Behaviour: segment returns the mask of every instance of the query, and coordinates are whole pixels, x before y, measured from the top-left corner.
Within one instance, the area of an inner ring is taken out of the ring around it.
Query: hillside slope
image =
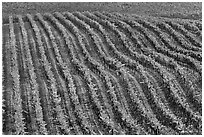
[[[50,134],[54,135],[61,134],[129,134],[127,135],[146,134],[169,134],[173,135],[180,134],[202,134],[202,24],[201,20],[173,19],[158,17],[140,16],[136,14],[129,14],[101,12],[54,12],[56,13],[17,15],[19,16],[9,16],[7,24],[3,25],[3,106],[3,134]]]

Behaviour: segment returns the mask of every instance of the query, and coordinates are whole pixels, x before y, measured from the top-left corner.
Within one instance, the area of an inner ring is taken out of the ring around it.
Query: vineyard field
[[[87,12],[65,12],[43,13],[20,15],[11,15],[3,22],[2,27],[3,34],[2,39],[3,67],[3,90],[2,94],[3,104],[3,134],[8,135],[202,135],[202,20],[194,19],[173,19],[169,17],[155,17],[128,13],[108,12]]]

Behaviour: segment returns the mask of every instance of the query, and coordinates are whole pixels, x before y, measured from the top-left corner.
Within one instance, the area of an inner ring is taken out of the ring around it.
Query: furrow
[[[10,42],[10,38],[8,33],[8,37],[7,41],[3,47],[4,50],[2,51],[5,53],[3,59],[4,57],[5,61],[4,79],[5,77],[4,82],[6,83],[3,83],[5,88],[5,92],[4,90],[5,96],[5,115],[3,115],[4,122],[5,126],[3,128],[3,132],[6,134],[12,134],[12,130],[14,125],[12,124],[14,120],[12,117],[13,113],[14,113],[13,108],[13,93],[11,89],[11,85],[10,83],[12,82],[11,71],[11,55]]]
[[[75,107],[75,112],[76,110],[77,114],[81,119],[83,123],[83,125],[85,128],[86,130],[87,126],[86,128],[86,123],[84,123],[84,117],[81,117],[84,115],[81,107],[79,101],[78,97],[76,93],[76,87],[75,87],[73,79],[69,69],[65,63],[63,61],[60,54],[57,46],[55,46],[54,46],[54,47],[56,55],[60,58],[57,58],[57,59],[59,63],[63,70],[64,74],[65,77],[68,82],[69,91],[71,94],[71,98],[74,103]],[[53,18],[54,17],[50,14],[46,14],[49,18]],[[53,42],[54,45],[57,45],[55,43],[54,41],[54,39]],[[87,132],[89,132],[88,130]]]
[[[124,74],[124,79],[126,79],[129,92],[131,98],[133,102],[137,104],[139,110],[137,111],[141,111],[141,112],[147,119],[150,122],[151,126],[155,128],[155,133],[158,134],[165,134],[167,133],[172,134],[173,132],[168,128],[162,125],[158,120],[150,107],[146,97],[145,96],[140,85],[135,78],[126,72],[126,70],[124,70],[123,76]]]
[[[106,74],[108,72],[104,72],[104,71],[100,69],[100,75],[104,75],[102,76],[105,77],[105,82],[107,83],[108,82],[109,84],[108,84],[110,91],[112,89],[112,85],[111,87],[110,84],[110,80],[109,83],[107,80],[108,78]],[[84,21],[85,17],[86,16],[81,15],[78,13],[74,13],[74,15],[75,15],[80,18],[80,17],[83,18]],[[114,100],[116,100],[116,96],[115,93],[109,92],[113,94],[110,95],[114,97]],[[101,29],[99,25],[100,30],[102,30],[102,35],[104,33],[102,29],[102,27]],[[123,115],[123,119],[124,117],[126,120],[130,120],[128,119],[122,114]],[[133,126],[130,122],[129,124],[132,126]],[[119,109],[120,112],[123,110]],[[100,49],[100,54],[102,51]],[[98,25],[96,22],[95,23]],[[102,45],[104,46],[103,43]],[[104,55],[102,52],[103,55],[104,57]],[[126,121],[129,122],[131,121]],[[101,41],[100,43],[102,43]],[[87,18],[86,19],[87,21]],[[90,21],[89,22],[90,24]]]
[[[22,100],[20,90],[20,83],[19,70],[18,68],[19,64],[17,62],[17,53],[16,46],[17,48],[16,41],[16,37],[14,32],[13,17],[11,16],[9,16],[9,27],[10,33],[9,31],[10,37],[10,45],[9,45],[11,52],[11,76],[13,81],[12,82],[12,87],[11,92],[13,92],[13,97],[12,95],[13,100],[12,104],[13,102],[14,115],[11,116],[14,118],[14,134],[25,134],[24,128],[25,130],[25,124],[24,119],[22,113],[23,113],[22,106]]]
[[[173,58],[178,61],[188,65],[188,66],[197,71],[201,74],[202,70],[201,67],[201,62],[195,60],[185,55],[179,54],[181,53],[176,53],[172,51],[167,50],[165,47],[166,46],[160,46],[159,40],[158,42],[157,39],[151,34],[147,32],[150,32],[139,24],[139,23],[129,19],[129,20],[123,18],[122,20],[129,24],[132,27],[137,29],[137,31],[141,32],[145,37],[149,42],[150,40],[150,44],[152,44],[157,51],[163,53],[164,53],[170,57]],[[167,44],[171,44],[169,43],[164,43]],[[143,23],[145,23],[144,20]],[[142,21],[141,19],[140,21]]]
[[[101,42],[97,41],[101,39],[95,37],[99,36],[93,32],[94,31],[89,28],[91,27],[87,25],[81,21],[76,19],[77,21],[78,22],[83,25],[80,26],[85,26],[85,28],[87,28],[88,33],[90,33],[94,40],[94,43],[101,44]],[[100,92],[103,99],[103,100],[107,100],[103,102],[106,104],[104,104],[108,110],[110,112],[108,112],[111,116],[113,120],[113,116],[111,108],[110,110],[111,106],[110,107],[108,103],[105,102],[108,102],[106,95],[102,92]],[[100,47],[99,50],[100,48],[100,53],[103,53],[103,51],[101,51]],[[100,89],[102,90],[100,91],[105,91],[101,88],[103,87],[99,88]],[[97,69],[96,73],[97,75],[97,71],[98,71]],[[100,84],[98,85],[102,85],[104,84]],[[89,53],[87,52],[86,52],[87,54]],[[99,47],[101,46],[97,46]]]
[[[64,87],[67,87],[63,84],[65,83],[58,71],[58,68],[59,64],[55,59],[59,57],[58,55],[54,55],[53,50],[52,52],[53,48],[56,49],[56,47],[52,47],[50,46],[54,44],[49,42],[50,41],[48,37],[45,33],[43,29],[40,28],[40,30],[42,33],[42,37],[43,41],[45,41],[46,48],[48,59],[50,63],[51,61],[51,65],[53,69],[53,73],[56,79],[57,90],[61,99],[60,98],[61,102],[61,104],[60,102],[62,109],[63,113],[65,113],[65,106],[67,106],[71,109],[70,101],[68,99],[67,102],[69,103],[65,103],[63,98],[64,96],[68,96],[68,90]],[[61,128],[62,132],[65,132],[65,134],[69,134],[70,131],[67,129],[69,128],[67,124],[69,123],[66,120],[66,116],[63,120],[63,122],[61,126],[58,126]],[[48,34],[50,35],[49,32]]]
[[[99,90],[99,95],[102,101],[100,101],[105,103],[102,103],[106,109],[108,114],[109,115],[111,120],[113,120],[113,115],[111,111],[110,106],[107,105],[109,105],[107,101],[107,99],[105,95],[102,91],[104,90],[100,88],[102,88],[100,84],[97,82],[98,78],[95,77],[97,83],[96,85],[98,85],[98,90],[99,88],[98,92]],[[70,19],[74,22],[72,23],[80,22],[78,23],[82,23],[82,25],[84,25],[83,22],[82,22],[76,18],[71,14],[68,15],[66,14],[68,17]],[[84,51],[87,53],[85,54],[89,56],[89,58],[91,58],[90,56],[87,51],[85,51],[87,49],[83,46],[84,47],[83,50],[84,48],[83,52]],[[118,125],[114,125],[114,121],[112,121],[113,130],[115,126],[116,126]],[[80,45],[83,45],[83,44],[81,39]],[[91,32],[90,30],[89,33],[93,34],[92,30]],[[90,60],[90,62],[94,61],[95,62],[94,60]],[[95,35],[92,35],[93,38]],[[88,28],[88,26],[85,27]],[[82,37],[83,39],[83,34]],[[96,40],[95,42],[97,42]],[[83,40],[84,42],[84,39]],[[93,75],[94,77],[94,74]]]
[[[85,112],[84,117],[84,123],[87,123],[87,125],[89,129],[91,134],[99,134],[99,128],[96,123],[94,119],[93,118],[93,111],[90,107],[90,103],[87,96],[87,92],[85,88],[84,87],[84,83],[82,83],[82,81],[80,77],[76,75],[73,75],[74,80],[76,84],[77,92],[77,93],[79,97],[80,103],[82,107],[84,114]]]
[[[171,26],[174,30],[178,32],[179,31],[190,43],[196,47],[202,48],[200,47],[202,47],[202,43],[194,38],[189,32],[185,30],[185,28],[181,25],[180,24],[169,21],[166,21],[167,24]]]
[[[131,31],[131,29],[126,23],[122,22],[119,23],[121,23],[120,26],[121,27],[126,28],[126,31],[129,31],[125,34],[129,33],[131,35],[129,36],[133,38],[130,39],[133,39],[133,42],[137,43],[138,47],[140,47],[144,54],[145,54],[151,57],[156,58],[156,61],[163,64],[168,67],[171,68],[173,67],[174,71],[175,69],[177,73],[187,82],[189,80],[185,80],[188,78],[185,77],[185,73],[183,72],[181,67],[175,62],[177,61],[175,61],[170,58],[167,57],[163,58],[165,57],[159,54],[161,53],[157,53],[153,51],[148,49],[149,48],[144,48],[144,46],[140,44],[142,43],[138,41],[140,41],[137,36],[136,36],[134,32]],[[132,51],[132,52],[136,52],[134,51],[136,50]],[[188,85],[187,83],[186,86]]]
[[[31,135],[32,134],[36,134],[38,133],[37,128],[36,120],[35,119],[34,110],[32,109],[31,90],[29,82],[26,81],[29,81],[29,77],[28,75],[26,63],[26,59],[24,49],[24,45],[23,40],[22,33],[19,32],[18,38],[19,40],[19,45],[21,57],[22,69],[24,73],[20,75],[22,79],[21,80],[22,87],[23,99],[24,99],[26,103],[25,102],[25,107],[24,111],[26,112],[28,116],[26,118],[27,121],[31,121],[30,122],[29,124],[28,122],[27,129],[30,130]]]
[[[158,73],[162,74],[161,76],[163,77],[164,81],[168,83],[168,84],[171,88],[169,89],[173,92],[173,96],[174,94],[177,99],[178,99],[182,106],[184,108],[190,113],[191,113],[192,118],[193,117],[196,117],[197,120],[200,119],[200,116],[195,114],[194,116],[194,113],[186,101],[186,99],[182,97],[180,99],[180,97],[178,98],[178,95],[175,91],[174,93],[174,88],[172,87],[172,82],[168,81],[170,80],[164,80],[168,77],[164,76],[167,74],[169,75],[167,71],[161,67],[160,68],[162,69],[157,68],[159,69],[154,68],[159,66],[161,65],[152,60],[148,58],[143,55],[134,55],[137,56],[141,56],[138,58],[139,57],[135,57],[137,58],[136,60],[143,58],[143,57],[146,58],[146,59],[142,61],[140,61],[138,62],[144,63],[145,60],[150,63],[148,63],[151,67],[152,66],[154,70],[158,70]],[[173,84],[177,84],[175,86],[181,90],[182,91],[179,84],[175,81],[174,80]],[[131,65],[133,62],[133,65],[135,61],[131,61]],[[185,100],[183,103],[183,99]],[[147,65],[147,64],[146,62],[145,64]],[[182,94],[182,92],[179,93]]]
[[[166,30],[168,34],[169,34],[173,37],[175,41],[179,43],[179,45],[185,49],[193,51],[201,51],[200,47],[201,45],[202,44],[198,42],[193,39],[188,36],[188,38],[190,41],[192,43],[197,46],[192,46],[188,41],[183,38],[181,34],[178,33],[178,31],[178,29],[181,29],[179,28],[176,29],[177,31],[173,30],[175,29],[172,29],[170,25],[169,25],[169,22],[164,23],[162,22],[161,22],[157,24],[157,26],[164,30]],[[167,23],[168,23],[167,25],[166,23]],[[170,24],[172,24],[171,22]],[[185,36],[187,36],[186,34]]]
[[[32,90],[31,92],[32,104],[34,109],[36,119],[34,119],[38,125],[39,127],[39,134],[47,134],[47,130],[45,126],[45,123],[43,119],[43,115],[42,108],[40,103],[39,90],[38,85],[36,79],[36,75],[34,69],[32,58],[30,52],[30,50],[28,44],[28,35],[26,30],[24,26],[24,23],[22,19],[22,16],[18,15],[20,16],[17,16],[19,20],[20,26],[22,32],[23,40],[24,47],[23,48],[25,52],[25,60],[29,77],[30,85]]]
[[[95,85],[92,81],[89,74],[87,74],[87,70],[86,66],[82,65],[84,64],[81,64],[79,60],[74,57],[73,58],[73,63],[81,68],[82,67],[83,72],[82,70],[83,74],[85,70],[86,73],[84,73],[88,75],[85,77],[89,82],[88,86],[89,86],[90,91],[91,89],[91,95],[98,108],[100,111],[101,115],[106,117],[107,113],[106,115],[105,112],[102,111],[103,109],[99,102],[98,98],[95,97],[99,97],[98,96],[95,91],[96,89],[96,91],[98,90],[93,87]],[[73,28],[75,27],[72,23],[67,20],[65,20],[64,24],[65,22],[68,26],[69,25],[73,26]],[[56,13],[55,16],[57,16],[57,18],[61,19],[65,18],[60,14]],[[78,33],[78,29],[74,29],[73,32],[74,30],[77,36],[78,34],[78,39],[80,40],[79,38],[80,34]],[[65,28],[64,32],[62,29],[61,31],[65,34],[62,34],[66,36],[64,37],[68,37],[66,35]],[[74,54],[72,48],[71,51],[73,54],[71,55],[75,54],[73,55],[76,56],[75,53]],[[83,42],[81,42],[79,43],[83,45]],[[109,124],[108,120],[107,123],[106,121],[105,123]],[[66,39],[66,40],[68,44],[68,39]],[[109,119],[104,119],[105,121],[107,120]],[[64,21],[63,19],[62,21]]]
[[[160,29],[154,25],[152,24],[154,23],[149,23],[147,19],[146,21],[143,17],[142,19],[139,18],[135,20],[142,25],[156,34],[167,47],[168,48],[173,51],[179,52],[180,53],[184,55],[188,55],[200,61],[201,59],[201,55],[199,53],[201,52],[195,52],[191,51],[181,48],[177,47],[179,46],[174,46],[174,44],[173,44],[171,39],[169,38],[171,37],[167,37],[167,34],[169,33],[165,33],[161,30],[163,29]],[[159,21],[155,21],[153,22],[157,22]]]
[[[34,30],[36,37],[38,43],[40,55],[43,67],[45,69],[44,71],[46,72],[46,76],[49,80],[48,84],[49,86],[48,92],[49,91],[48,95],[49,97],[47,98],[51,99],[51,102],[49,102],[53,105],[54,109],[52,113],[53,117],[52,122],[55,123],[58,121],[54,120],[55,118],[54,114],[55,115],[60,118],[58,119],[60,123],[60,120],[64,119],[63,113],[61,108],[60,103],[61,100],[58,94],[57,93],[57,87],[55,83],[56,83],[56,79],[54,78],[54,74],[53,74],[50,62],[48,62],[48,59],[45,52],[45,44],[47,44],[42,41],[41,34],[39,33],[42,33],[35,23],[33,22],[31,22],[32,26],[34,26]],[[56,129],[52,132],[56,132],[55,134],[59,132],[57,127],[54,128]],[[40,20],[42,21],[44,19],[42,19],[40,14],[37,15],[39,19]]]
[[[34,15],[16,15],[8,17],[8,24],[3,24],[3,34],[2,38],[3,56],[3,71],[2,112],[2,126],[3,134],[14,135],[117,135],[157,135],[161,134],[168,135],[189,135],[202,134],[202,40],[202,20],[178,19],[115,12],[111,13],[105,12],[86,12],[70,12],[38,13]]]
[[[188,22],[183,22],[185,23],[180,23],[180,25],[182,25],[186,30],[187,31],[191,33],[194,37],[201,41],[202,41],[202,32],[194,25]]]
[[[36,45],[37,45],[35,41],[34,35],[32,34],[34,34],[30,29],[28,32],[29,39],[29,43],[32,57],[33,57],[33,64],[36,70],[37,80],[37,81],[39,85],[39,92],[41,99],[43,114],[43,118],[45,119],[46,125],[47,130],[48,128],[49,133],[47,134],[53,134],[49,132],[51,131],[53,132],[56,131],[52,129],[54,129],[53,121],[51,120],[53,119],[52,117],[53,109],[51,105],[51,100],[49,98],[46,80],[46,76],[44,70],[42,68],[43,65],[40,64],[43,63],[39,60],[40,56],[38,51],[39,51]],[[26,16],[31,19],[29,19],[32,23],[32,17],[29,15]]]
[[[49,18],[54,22],[56,23],[54,24],[60,24],[55,21],[57,21],[53,16],[49,15],[47,16],[51,16]],[[83,111],[82,110],[78,112],[79,117],[81,117],[83,123],[83,117],[80,116],[83,116]],[[77,108],[75,109],[78,109],[82,107],[79,105],[79,101],[77,105],[76,103],[77,107],[76,105]],[[84,127],[86,128],[86,123],[84,123]],[[69,78],[71,76],[66,76],[66,78]],[[64,66],[65,66],[65,65],[64,64]],[[67,67],[67,69],[68,69],[68,68]],[[69,71],[69,73],[70,73],[70,72]]]

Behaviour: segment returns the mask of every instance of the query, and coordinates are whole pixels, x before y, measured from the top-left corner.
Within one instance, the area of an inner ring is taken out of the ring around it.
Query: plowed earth
[[[52,14],[41,14],[20,16],[9,16],[8,22],[3,25],[3,106],[3,134],[61,134],[134,134],[157,134],[202,134],[202,23],[200,20],[173,19],[158,17],[153,17],[141,16],[133,14],[125,14],[101,12],[56,12]]]

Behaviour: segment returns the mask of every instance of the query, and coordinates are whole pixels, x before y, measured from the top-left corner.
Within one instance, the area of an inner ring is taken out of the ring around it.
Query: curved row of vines
[[[55,135],[68,134],[155,134],[202,134],[202,70],[202,25],[201,21],[193,20],[173,20],[165,18],[146,17],[142,16],[115,13],[83,12],[77,12],[71,13],[67,12],[61,13],[51,13],[21,16],[9,16],[9,23],[3,25],[3,134],[51,134]]]

